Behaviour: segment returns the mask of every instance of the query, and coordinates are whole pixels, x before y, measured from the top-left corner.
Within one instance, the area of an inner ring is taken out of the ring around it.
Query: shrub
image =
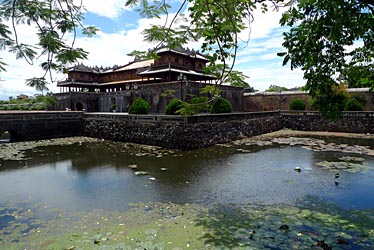
[[[150,106],[148,102],[141,98],[137,98],[131,105],[129,108],[129,114],[148,114],[150,111]]]
[[[346,101],[344,110],[347,111],[363,111],[363,106],[357,99],[353,98],[351,98]]]
[[[214,103],[211,108],[210,111],[210,113],[231,113],[232,109],[232,105],[231,104],[227,99],[223,98],[218,98]]]
[[[350,97],[355,99],[362,104],[363,107],[365,107],[366,103],[367,105],[368,99],[365,95],[366,94],[360,93],[353,93],[350,95],[352,96]]]
[[[305,110],[306,106],[305,102],[299,98],[296,98],[292,100],[289,104],[290,111],[291,110]]]
[[[176,112],[181,109],[183,107],[183,103],[180,99],[176,98],[173,98],[168,104],[165,109],[165,114],[168,115],[175,115],[179,114]]]

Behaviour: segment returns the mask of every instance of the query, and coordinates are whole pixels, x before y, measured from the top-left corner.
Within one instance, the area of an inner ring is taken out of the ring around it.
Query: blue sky
[[[153,24],[163,22],[155,19],[151,20],[141,18],[136,11],[124,7],[125,0],[82,0],[86,9],[84,25],[96,25],[100,30],[97,35],[92,38],[79,37],[76,41],[76,46],[84,48],[90,53],[88,60],[81,62],[90,66],[102,66],[125,65],[134,59],[125,55],[134,50],[146,50],[155,46],[144,42],[141,31]],[[283,9],[279,11],[273,11],[263,14],[259,10],[253,13],[255,21],[252,23],[249,42],[240,48],[235,69],[250,77],[247,82],[256,89],[262,91],[274,84],[290,88],[304,85],[305,81],[300,70],[291,71],[289,66],[282,66],[282,58],[277,57],[275,53],[283,51],[282,46],[283,38],[282,33],[286,30],[278,25]],[[16,96],[22,93],[30,95],[37,93],[35,90],[25,85],[25,79],[43,74],[39,66],[40,62],[36,62],[31,66],[21,60],[16,60],[14,54],[2,51],[1,57],[8,63],[7,72],[0,72],[0,99],[7,100],[9,96]],[[35,30],[31,27],[19,26],[19,36],[26,42],[35,42]],[[50,91],[58,93],[59,91],[55,82],[49,85]],[[54,75],[54,81],[63,80],[67,75]],[[189,48],[199,49],[200,43],[190,43]],[[250,32],[246,31],[241,34],[242,39],[246,41]],[[175,8],[180,1],[172,0]]]

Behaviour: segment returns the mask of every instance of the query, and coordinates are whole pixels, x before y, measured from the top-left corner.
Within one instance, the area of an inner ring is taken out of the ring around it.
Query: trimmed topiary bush
[[[305,102],[299,98],[296,98],[292,100],[289,104],[290,111],[291,110],[301,110],[299,111],[305,110],[306,106]]]
[[[131,105],[128,112],[130,114],[148,114],[150,111],[150,107],[149,103],[145,100],[141,98],[137,98]]]
[[[168,115],[178,115],[177,111],[181,109],[183,107],[182,103],[184,103],[179,99],[177,98],[173,98],[168,104],[165,109],[165,114]]]
[[[353,98],[351,98],[346,101],[344,110],[347,111],[363,111],[363,106],[357,99]]]
[[[223,98],[218,98],[214,103],[211,108],[210,111],[210,113],[231,113],[232,109],[232,105],[231,104],[227,99]]]

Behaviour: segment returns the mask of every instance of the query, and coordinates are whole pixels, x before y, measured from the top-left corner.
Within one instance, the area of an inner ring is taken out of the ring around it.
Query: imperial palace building
[[[154,51],[157,55],[156,59],[144,60],[137,60],[122,66],[104,67],[88,67],[82,64],[75,65],[69,69],[67,78],[63,81],[58,82],[57,86],[60,88],[60,93],[54,95],[58,99],[58,103],[54,108],[60,110],[68,109],[75,110],[85,110],[89,112],[108,112],[114,109],[119,112],[127,112],[128,107],[135,98],[141,97],[147,100],[151,106],[151,112],[156,113],[162,113],[164,108],[171,97],[185,99],[193,95],[199,95],[199,90],[207,84],[215,84],[216,76],[205,74],[204,69],[209,61],[205,56],[197,51],[181,48],[170,48],[165,46]],[[235,108],[235,99],[239,100],[242,93],[242,88],[226,86],[222,86],[225,93],[223,95],[229,99]],[[175,96],[163,97],[165,91],[171,93]],[[237,95],[237,98],[231,98]]]

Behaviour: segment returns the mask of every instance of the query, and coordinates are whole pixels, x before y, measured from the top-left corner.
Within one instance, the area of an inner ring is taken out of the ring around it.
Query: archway
[[[83,109],[83,104],[81,102],[77,102],[75,106],[76,110],[78,111],[82,111]]]
[[[0,132],[0,143],[15,142],[23,141],[24,139],[24,137],[19,133],[15,131],[11,130],[5,130],[7,131]]]
[[[11,135],[9,131],[3,131],[5,132],[1,132],[0,137],[0,144],[5,143],[7,143],[11,141]]]

